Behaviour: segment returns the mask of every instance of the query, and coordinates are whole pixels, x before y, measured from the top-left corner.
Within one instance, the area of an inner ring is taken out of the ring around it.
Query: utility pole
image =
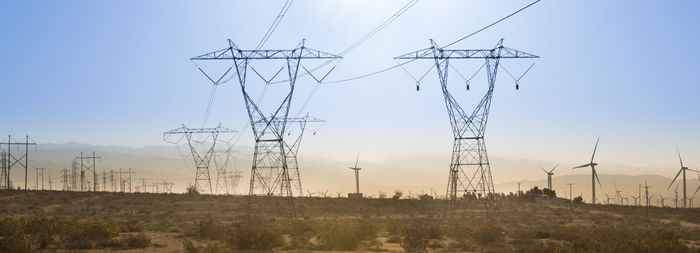
[[[67,191],[69,190],[68,175],[68,170],[69,169],[65,168],[62,170],[63,174],[63,182],[62,191]]]
[[[416,60],[434,60],[453,132],[453,151],[450,165],[447,195],[450,197],[450,211],[453,216],[458,194],[470,192],[482,194],[488,211],[488,199],[495,191],[484,139],[484,135],[489,113],[500,59],[509,58],[517,59],[522,58],[539,58],[538,56],[517,50],[504,47],[502,38],[493,49],[472,49],[458,50],[441,48],[431,39],[431,47],[399,56],[393,59]],[[450,60],[468,60],[471,59],[480,59],[485,60],[488,82],[488,90],[472,113],[468,114],[458,103],[447,88],[448,82],[448,73]]]
[[[3,149],[1,150],[0,151],[0,189],[7,189],[11,188],[7,185],[7,159],[7,155],[6,151]]]
[[[646,206],[646,212],[647,220],[649,217],[649,204],[650,206],[649,197],[648,188],[652,186],[650,186],[646,185],[646,181],[644,186],[645,190]]]
[[[28,163],[29,151],[28,147],[32,144],[36,148],[36,143],[30,143],[28,140],[28,134],[26,137],[24,142],[12,142],[11,135],[8,135],[8,141],[0,143],[0,145],[7,145],[7,172],[6,185],[11,185],[10,180],[11,170],[13,166],[18,165],[25,169],[25,180],[24,188],[26,192],[28,189],[27,183],[28,177]],[[24,154],[21,156],[16,156],[12,155],[11,150],[12,146],[17,146],[19,150],[21,146],[24,147]]]
[[[49,185],[49,191],[53,190],[52,189],[52,183],[51,170],[48,171],[49,179],[48,181]]]
[[[88,171],[92,172],[93,176],[93,191],[97,191],[98,183],[96,165],[96,160],[102,158],[95,155],[95,152],[92,152],[92,156],[84,156],[82,151],[79,157],[75,157],[75,159],[78,159],[80,163],[81,183],[81,191],[86,190],[83,186],[85,178],[85,172]]]
[[[112,192],[116,192],[117,190],[115,182],[114,174],[114,170],[112,168],[110,171],[110,180],[111,190]]]
[[[573,208],[573,200],[572,193],[573,195],[572,186],[575,184],[573,183],[568,183],[568,184],[570,188],[570,192],[569,190],[571,208]]]
[[[518,197],[521,197],[521,182],[519,182],[517,183],[518,187],[518,191],[517,194],[518,192]]]

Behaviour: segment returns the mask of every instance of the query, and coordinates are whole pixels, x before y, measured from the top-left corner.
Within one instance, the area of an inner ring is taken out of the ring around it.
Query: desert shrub
[[[497,226],[488,225],[484,225],[476,228],[472,237],[473,237],[474,241],[482,245],[487,245],[502,241],[504,232],[503,229]]]
[[[591,226],[568,227],[559,231],[551,237],[570,242],[570,246],[573,251],[604,252],[684,252],[688,250],[686,246],[681,243],[678,236],[674,231],[663,229],[642,229],[626,227],[620,227],[609,225],[595,225]]]
[[[24,233],[23,227],[24,225],[24,221],[25,220],[11,217],[6,217],[0,221],[0,252],[31,252],[36,244],[36,240],[29,235]]]
[[[183,250],[187,253],[198,253],[201,251],[190,239],[184,238],[183,241]]]
[[[268,224],[262,224],[258,222],[243,222],[239,223],[233,223],[226,234],[228,235],[226,242],[231,248],[241,250],[251,250],[268,251],[283,244],[282,236],[280,232],[273,228]]]
[[[121,232],[142,232],[144,227],[143,224],[138,221],[134,220],[129,220],[131,221],[122,222],[119,224]]]
[[[145,248],[151,245],[151,238],[142,233],[138,233],[140,234],[134,234],[128,235],[125,239],[126,243],[129,248]]]
[[[325,224],[319,233],[317,237],[320,249],[331,250],[354,250],[361,246],[365,248],[376,248],[380,242],[376,239],[377,235],[377,228],[365,220],[355,223],[339,223]]]
[[[209,243],[200,251],[203,253],[222,253],[227,252],[227,250],[221,242],[217,241],[213,241]]]
[[[404,226],[401,231],[401,241],[400,246],[407,252],[426,252],[426,248],[428,244],[428,231],[421,226],[413,224]]]
[[[191,184],[186,187],[186,194],[190,194],[197,195],[199,194],[199,190],[197,189],[195,185],[191,185]]]
[[[226,227],[216,222],[211,218],[200,222],[196,222],[194,226],[194,234],[202,238],[217,240],[223,239],[226,234]]]
[[[309,221],[303,220],[304,221],[294,220],[283,229],[282,228],[283,233],[289,235],[289,242],[286,248],[291,249],[307,249],[312,247],[310,240],[317,235],[319,230],[317,225]]]
[[[86,221],[78,221],[66,223],[63,233],[63,238],[66,244],[69,249],[89,249],[93,248],[95,243],[107,241],[118,235],[120,230],[118,225],[112,222],[107,222],[95,220],[88,220]]]

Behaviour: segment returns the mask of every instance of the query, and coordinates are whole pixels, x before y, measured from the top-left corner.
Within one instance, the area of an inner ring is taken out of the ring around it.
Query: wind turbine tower
[[[598,181],[598,183],[602,188],[602,184],[600,182],[595,168],[598,164],[594,162],[594,159],[598,144],[599,140],[599,136],[596,142],[596,143],[596,144],[594,148],[593,154],[589,163],[572,168],[574,169],[587,167],[591,167],[592,173],[592,204],[596,204],[596,193],[595,182]]]
[[[560,165],[557,165],[552,168],[552,169],[548,171],[541,167],[540,167],[547,175],[547,179],[548,189],[551,190],[552,190],[552,176],[554,175],[553,171]]]
[[[693,170],[688,168],[689,167],[684,166],[679,150],[677,149],[681,167],[677,174],[669,185],[667,189],[668,190],[682,172],[683,176],[682,180],[683,186],[683,207],[687,209],[687,204],[686,199],[687,201],[686,184],[686,171],[688,170],[698,172],[697,170]]]
[[[356,193],[348,193],[348,198],[362,198],[362,195],[359,190],[359,171],[362,169],[358,167],[359,155],[359,151],[356,160],[356,162],[354,167],[349,167],[349,169],[354,170],[355,174],[356,188]]]

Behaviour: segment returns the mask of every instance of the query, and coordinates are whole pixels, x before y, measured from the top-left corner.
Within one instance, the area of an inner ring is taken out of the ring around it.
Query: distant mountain
[[[177,148],[173,145],[166,145],[139,147],[102,146],[76,143],[39,144],[36,150],[30,150],[30,168],[42,167],[49,169],[53,180],[52,187],[60,190],[62,186],[61,169],[70,168],[72,159],[80,154],[89,155],[94,151],[101,159],[97,162],[98,182],[100,185],[104,171],[108,181],[110,171],[131,168],[136,172],[132,178],[132,186],[142,186],[144,180],[150,189],[153,181],[167,180],[174,183],[173,191],[182,192],[194,179],[194,168],[189,149],[183,146]],[[391,194],[396,190],[401,190],[405,194],[433,193],[444,195],[446,190],[447,175],[449,164],[449,156],[414,155],[399,159],[390,159],[382,161],[370,161],[360,160],[360,190],[367,195],[378,195],[379,191]],[[348,167],[353,165],[354,161],[341,161],[305,154],[302,147],[299,157],[304,194],[327,192],[334,195],[338,192],[346,193],[354,190],[354,173]],[[652,186],[651,191],[672,198],[675,185],[669,191],[665,191],[672,178],[654,175],[659,172],[667,172],[670,177],[674,169],[661,169],[609,164],[601,164],[598,169],[602,186],[598,199],[603,201],[606,193],[613,195],[615,191],[613,186],[617,185],[618,189],[631,196],[638,194],[638,185],[643,184],[645,180]],[[492,171],[496,190],[500,192],[516,192],[517,182],[521,182],[521,187],[524,191],[535,185],[542,187],[546,185],[546,174],[540,170],[539,165],[548,168],[556,164],[552,162],[491,157]],[[574,183],[574,196],[583,193],[584,200],[590,201],[590,169],[571,170],[572,164],[562,164],[556,171],[553,180],[553,187],[559,195],[569,191],[566,183]],[[253,148],[249,146],[237,146],[233,148],[241,153],[234,153],[230,170],[239,170],[243,175],[236,192],[247,192]],[[692,195],[698,185],[697,176],[693,173],[688,173],[688,194]],[[12,175],[15,186],[24,185],[24,172],[13,168]],[[34,187],[36,180],[34,170],[30,169],[28,179],[28,186]],[[212,185],[216,185],[216,170],[211,168]],[[45,188],[48,188],[48,170],[45,174]]]

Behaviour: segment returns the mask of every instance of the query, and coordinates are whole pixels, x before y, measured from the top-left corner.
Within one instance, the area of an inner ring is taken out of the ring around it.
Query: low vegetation
[[[252,251],[278,251],[289,252],[324,251],[461,252],[465,251],[488,252],[700,252],[700,212],[696,209],[650,208],[648,219],[644,208],[624,206],[593,206],[580,203],[542,204],[535,200],[546,192],[537,190],[519,195],[497,195],[498,201],[486,203],[476,195],[465,195],[458,201],[454,216],[446,210],[445,200],[409,199],[395,193],[395,198],[372,199],[318,198],[295,198],[296,217],[283,200],[253,199],[250,206],[246,197],[191,194],[134,194],[0,191],[0,214],[0,252],[73,251],[98,251],[195,252],[204,253]]]

